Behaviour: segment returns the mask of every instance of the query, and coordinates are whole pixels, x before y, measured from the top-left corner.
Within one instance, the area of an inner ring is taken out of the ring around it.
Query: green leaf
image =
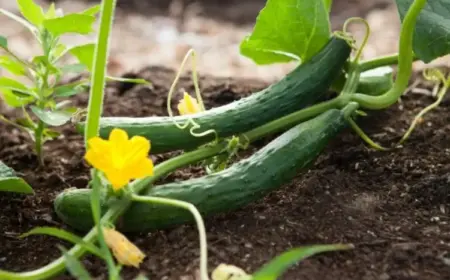
[[[250,58],[256,63],[260,65],[298,60],[305,62],[313,56],[325,46],[331,35],[329,16],[327,10],[323,1],[317,0],[288,0],[282,1],[272,0],[268,0],[265,7],[261,10],[258,17],[252,34],[248,36],[241,42],[240,49],[241,54]]]
[[[334,0],[323,0],[326,8],[329,13],[331,10],[332,5],[333,1]]]
[[[87,68],[87,66],[83,64],[72,64],[68,65],[64,65],[61,69],[62,72],[65,73],[80,73],[84,72]]]
[[[49,74],[55,74],[59,73],[59,69],[54,66],[48,59],[48,57],[44,56],[36,56],[32,58],[32,63],[38,67],[43,67],[49,71]]]
[[[27,128],[31,130],[35,130],[37,127],[37,126],[31,119],[26,117],[27,118],[20,118],[16,119],[16,123],[25,128]]]
[[[87,15],[94,16],[98,13],[99,13],[101,9],[101,5],[99,3],[98,5],[94,5],[94,6],[87,9],[80,13]]]
[[[102,253],[100,249],[91,243],[86,242],[80,237],[72,233],[62,229],[50,227],[37,227],[19,236],[19,238],[23,238],[27,237],[31,235],[43,234],[48,235],[62,239],[81,246],[91,253],[101,258],[102,258]]]
[[[51,126],[59,126],[63,125],[68,122],[71,118],[72,114],[69,113],[64,111],[49,111],[41,109],[35,106],[31,106],[30,108],[35,115],[45,123]]]
[[[59,36],[70,33],[82,34],[86,35],[94,31],[92,26],[95,21],[95,17],[88,15],[82,14],[78,14],[72,13],[74,14],[69,14],[64,16],[51,19],[45,19],[43,22],[44,27],[55,36]]]
[[[143,274],[139,274],[136,278],[133,279],[136,280],[148,280],[150,279]]]
[[[43,134],[47,141],[47,139],[55,139],[57,138],[62,134],[58,132],[57,131],[46,128],[45,130],[44,128]]]
[[[56,87],[54,92],[54,96],[57,97],[69,97],[80,93],[87,90],[87,86],[83,84],[79,83],[74,83],[72,84],[64,85]]]
[[[56,3],[52,2],[49,7],[45,15],[46,20],[47,19],[51,19],[57,17],[56,12],[55,4]]]
[[[22,63],[13,58],[9,56],[3,55],[5,56],[0,56],[0,67],[4,68],[5,69],[9,72],[16,75],[21,76],[25,76],[26,74],[26,70]]]
[[[87,44],[76,46],[70,49],[69,51],[72,55],[76,57],[81,64],[84,64],[91,72],[93,60],[94,57],[95,45],[94,43],[90,43],[88,44]]]
[[[325,252],[331,251],[346,250],[353,249],[353,245],[339,244],[332,244],[330,245],[318,245],[306,246],[292,249],[288,251],[281,254],[265,265],[259,270],[252,275],[252,280],[274,280],[281,276],[286,270],[299,261],[314,255]]]
[[[450,53],[450,0],[435,0],[431,1],[427,1],[427,3],[418,16],[413,41],[413,50],[418,58],[422,60],[423,62],[428,63],[435,59],[446,55]],[[413,0],[396,0],[398,10],[402,22]]]
[[[59,245],[58,244],[58,248],[62,251],[65,261],[66,267],[70,273],[75,279],[80,280],[92,280],[91,276],[81,263],[79,259],[71,255],[66,249]]]
[[[0,89],[0,94],[2,95],[5,102],[8,106],[16,108],[22,107],[34,101],[34,97],[26,97],[20,96],[15,93],[11,90],[7,89]]]
[[[57,44],[57,46],[51,50],[51,55],[54,60],[57,60],[65,54],[66,52],[67,47],[63,44]]]
[[[18,5],[20,10],[22,14],[28,21],[36,26],[40,26],[45,18],[44,13],[41,7],[35,3],[34,2],[33,0],[17,0]]]
[[[6,37],[0,35],[0,47],[4,49],[7,49],[8,46],[7,39]]]
[[[5,77],[0,77],[0,88],[6,88],[11,90],[15,90],[26,94],[30,91],[28,87],[21,83],[15,80]]]
[[[23,179],[18,177],[17,176],[16,172],[1,161],[0,162],[0,191],[7,192],[12,192],[28,194],[34,194],[34,192],[30,185]]]

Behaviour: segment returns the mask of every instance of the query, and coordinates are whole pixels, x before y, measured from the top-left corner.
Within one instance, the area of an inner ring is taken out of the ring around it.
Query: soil
[[[312,168],[270,195],[240,210],[206,219],[211,269],[223,262],[238,265],[251,272],[278,254],[293,247],[319,243],[349,242],[357,246],[353,251],[328,253],[313,257],[290,269],[282,279],[449,279],[450,221],[448,214],[450,203],[450,179],[449,102],[448,98],[439,108],[429,114],[403,147],[380,153],[368,148],[355,133],[348,129],[331,143]],[[85,188],[88,178],[88,168],[82,160],[83,152],[82,138],[68,124],[61,129],[67,137],[46,143],[46,168],[38,168],[27,136],[9,126],[0,124],[0,158],[23,175],[36,191],[33,197],[1,193],[0,198],[2,209],[0,216],[0,268],[16,271],[32,270],[48,263],[60,254],[55,244],[70,245],[54,238],[36,235],[19,241],[16,236],[37,226],[54,226],[66,228],[54,214],[52,206],[53,198],[60,192],[69,187]],[[196,227],[185,225],[168,230],[127,236],[148,255],[140,269],[152,279],[193,279],[198,267],[198,239]],[[134,75],[153,81],[152,89],[115,82],[108,86],[105,104],[105,115],[142,116],[165,114],[165,97],[174,75],[173,71],[159,67],[149,67]],[[359,121],[364,130],[382,144],[389,145],[399,140],[414,114],[433,99],[427,95],[410,93],[400,103],[384,111],[374,112]],[[201,76],[201,88],[208,108],[231,102],[265,87],[266,83],[254,80],[228,79]],[[88,256],[83,262],[92,274],[104,280],[105,270],[103,262]],[[198,168],[188,168],[175,173],[171,180],[201,175]],[[188,76],[183,76],[179,88],[193,92],[193,86]],[[85,107],[88,95],[84,94],[75,98],[76,105]],[[124,269],[124,279],[131,279],[137,272],[132,269]],[[53,279],[72,279],[67,274]],[[155,161],[160,162],[166,156],[158,156]]]
[[[293,247],[321,243],[347,242],[356,245],[352,251],[327,253],[312,257],[295,266],[284,275],[283,279],[338,279],[365,280],[418,279],[423,280],[450,279],[450,139],[450,99],[446,98],[439,108],[428,114],[403,147],[382,152],[369,149],[355,133],[348,128],[332,141],[313,166],[288,184],[264,198],[240,210],[206,219],[209,248],[209,265],[211,270],[220,263],[231,263],[252,272],[277,255]],[[17,236],[37,226],[54,226],[69,229],[53,213],[53,199],[60,192],[69,187],[84,188],[88,181],[88,167],[82,160],[84,150],[81,136],[69,124],[58,129],[66,136],[45,145],[46,163],[44,168],[38,167],[28,135],[0,122],[0,159],[20,173],[36,192],[34,196],[0,193],[0,270],[25,271],[35,269],[48,263],[61,254],[55,244],[62,244],[67,248],[71,245],[51,237],[39,235],[17,240]],[[168,230],[137,234],[127,236],[148,255],[139,269],[151,279],[195,279],[198,266],[198,237],[196,228],[190,224]],[[165,98],[174,76],[172,70],[157,66],[151,66],[129,75],[144,78],[153,82],[152,88],[112,82],[107,88],[104,110],[104,116],[136,116],[165,115],[166,102]],[[386,110],[372,113],[358,121],[361,127],[379,143],[388,146],[399,140],[415,114],[435,99],[412,90],[399,103]],[[263,81],[202,75],[201,88],[207,108],[217,107],[248,95],[267,86]],[[199,1],[207,8],[202,12],[216,18],[223,18],[240,23],[252,21],[264,1],[245,1],[250,8],[226,8],[225,1],[210,1]],[[335,1],[335,20],[357,15],[363,16],[365,12],[389,1],[347,1]],[[106,269],[103,262],[92,257],[85,257],[83,262],[90,272],[99,279],[105,279]],[[193,176],[200,176],[203,171],[196,167],[190,167],[176,172],[166,180],[186,179]],[[188,75],[181,78],[179,90],[194,91]],[[75,105],[83,107],[87,105],[87,94],[82,94],[73,99]],[[126,268],[123,272],[123,279],[132,279],[140,271]],[[148,12],[143,7],[146,1],[126,1],[137,9]],[[0,113],[10,117],[16,117],[12,112],[3,108]],[[166,160],[170,155],[154,157],[156,163]],[[151,1],[161,4],[161,9],[168,9],[167,1]],[[67,273],[53,279],[72,279]]]

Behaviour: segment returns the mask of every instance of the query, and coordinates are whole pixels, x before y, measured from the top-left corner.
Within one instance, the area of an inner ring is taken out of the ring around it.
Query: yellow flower
[[[185,91],[183,98],[179,103],[178,106],[178,110],[181,116],[182,115],[193,114],[197,113],[201,111],[201,108],[196,99],[192,97],[186,92]]]
[[[153,162],[147,157],[150,150],[150,141],[143,137],[139,136],[135,136],[129,139],[127,133],[123,130],[114,128],[111,132],[108,140],[101,139],[100,137],[93,137],[88,142],[89,147],[85,157],[86,161],[95,168],[105,173],[106,176],[115,191],[119,190],[128,184],[133,179],[137,179],[153,175]]]
[[[113,229],[109,228],[103,228],[104,235],[106,244],[112,251],[117,261],[123,265],[129,266],[133,266],[138,268],[140,264],[145,257],[145,254],[137,247],[132,243],[123,235],[119,232]]]

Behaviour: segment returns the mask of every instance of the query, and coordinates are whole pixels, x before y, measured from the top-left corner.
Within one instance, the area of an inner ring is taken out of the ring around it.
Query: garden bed
[[[351,242],[357,247],[353,250],[345,252],[333,252],[313,257],[290,269],[283,279],[416,279],[425,280],[450,279],[450,221],[448,213],[450,204],[450,115],[448,98],[434,111],[429,114],[402,148],[381,152],[368,149],[358,136],[348,129],[332,142],[310,170],[272,194],[238,211],[206,219],[211,269],[222,262],[238,265],[248,271],[253,271],[280,253],[292,247],[318,243]],[[88,167],[82,160],[84,152],[82,137],[69,125],[64,126],[65,138],[47,143],[45,168],[39,168],[26,134],[0,123],[0,158],[23,175],[37,193],[33,197],[0,193],[1,212],[0,217],[0,267],[5,270],[20,271],[35,269],[48,263],[60,255],[56,243],[68,244],[47,236],[34,236],[21,240],[15,239],[18,235],[38,226],[54,226],[66,228],[54,214],[53,199],[61,191],[69,187],[85,188],[88,181]],[[195,226],[185,225],[168,230],[127,236],[148,255],[139,269],[152,279],[193,279],[198,267],[198,234]],[[165,115],[166,95],[174,76],[173,71],[160,67],[149,67],[136,74],[154,83],[151,89],[114,83],[108,86],[105,103],[105,116],[136,116]],[[361,127],[377,141],[387,146],[399,140],[415,114],[434,100],[427,95],[409,92],[400,103],[380,112],[371,112],[370,116],[360,120]],[[267,83],[254,80],[227,79],[203,76],[200,83],[207,109],[228,103],[265,87]],[[102,261],[89,257],[84,259],[84,265],[99,279],[106,279],[106,269]],[[164,180],[185,179],[202,174],[202,168],[193,167],[180,170]],[[193,86],[189,77],[185,76],[178,87],[192,92]],[[83,107],[87,105],[87,94],[81,94],[74,99],[76,104]],[[125,269],[123,279],[132,279],[137,270]],[[164,155],[154,159],[158,162],[168,157]],[[72,279],[68,275],[53,279]]]

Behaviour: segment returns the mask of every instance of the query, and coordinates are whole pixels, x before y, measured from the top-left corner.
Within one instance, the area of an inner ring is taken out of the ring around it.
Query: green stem
[[[200,268],[201,280],[209,280],[207,263],[208,259],[207,254],[207,242],[206,231],[204,223],[201,215],[198,210],[193,204],[182,201],[171,199],[156,197],[140,196],[136,195],[132,195],[132,200],[140,202],[149,203],[168,205],[185,209],[191,212],[194,217],[196,221],[199,233],[200,245]]]
[[[408,86],[410,77],[412,72],[413,52],[412,45],[413,47],[413,37],[417,18],[427,1],[428,0],[415,0],[410,7],[404,19],[401,31],[399,44],[398,67],[398,72],[396,80],[392,88],[381,96],[372,96],[361,94],[354,94],[352,100],[359,103],[363,107],[370,109],[383,109],[388,107],[395,103],[400,97]]]
[[[93,182],[93,192],[91,196],[91,206],[93,218],[98,235],[98,240],[103,257],[106,262],[109,273],[109,279],[115,279],[116,272],[116,268],[114,260],[108,247],[105,241],[102,222],[100,217],[101,215],[100,199],[100,195],[102,184],[99,177],[99,173],[96,169],[92,172]]]
[[[348,103],[348,98],[344,98],[340,96],[331,100],[320,103],[296,112],[273,121],[265,124],[259,127],[245,133],[245,137],[251,142],[255,141],[264,137],[268,135],[276,133],[286,129],[295,125],[301,122],[314,117],[330,109],[336,108],[340,108],[344,106]]]
[[[390,54],[392,55],[383,56],[379,57],[369,60],[364,61],[360,63],[360,68],[362,72],[381,67],[386,66],[394,65],[398,64],[399,58],[399,54]],[[418,59],[413,52],[413,61],[417,61]]]
[[[39,119],[37,129],[36,127],[35,134],[35,146],[36,154],[38,158],[38,161],[40,166],[44,166],[43,149],[43,132],[45,128],[45,125],[43,121]]]
[[[355,93],[356,90],[358,86],[360,77],[361,71],[357,63],[352,63],[349,68],[349,72],[348,77],[340,94],[341,98],[343,95],[343,97],[350,98],[349,96]]]
[[[100,119],[102,112],[104,91],[107,61],[109,49],[110,36],[111,28],[113,21],[116,0],[103,0],[101,5],[101,11],[100,28],[94,53],[92,75],[92,84],[90,92],[86,124],[85,143],[87,146],[87,141],[91,138],[97,136],[99,127]]]

